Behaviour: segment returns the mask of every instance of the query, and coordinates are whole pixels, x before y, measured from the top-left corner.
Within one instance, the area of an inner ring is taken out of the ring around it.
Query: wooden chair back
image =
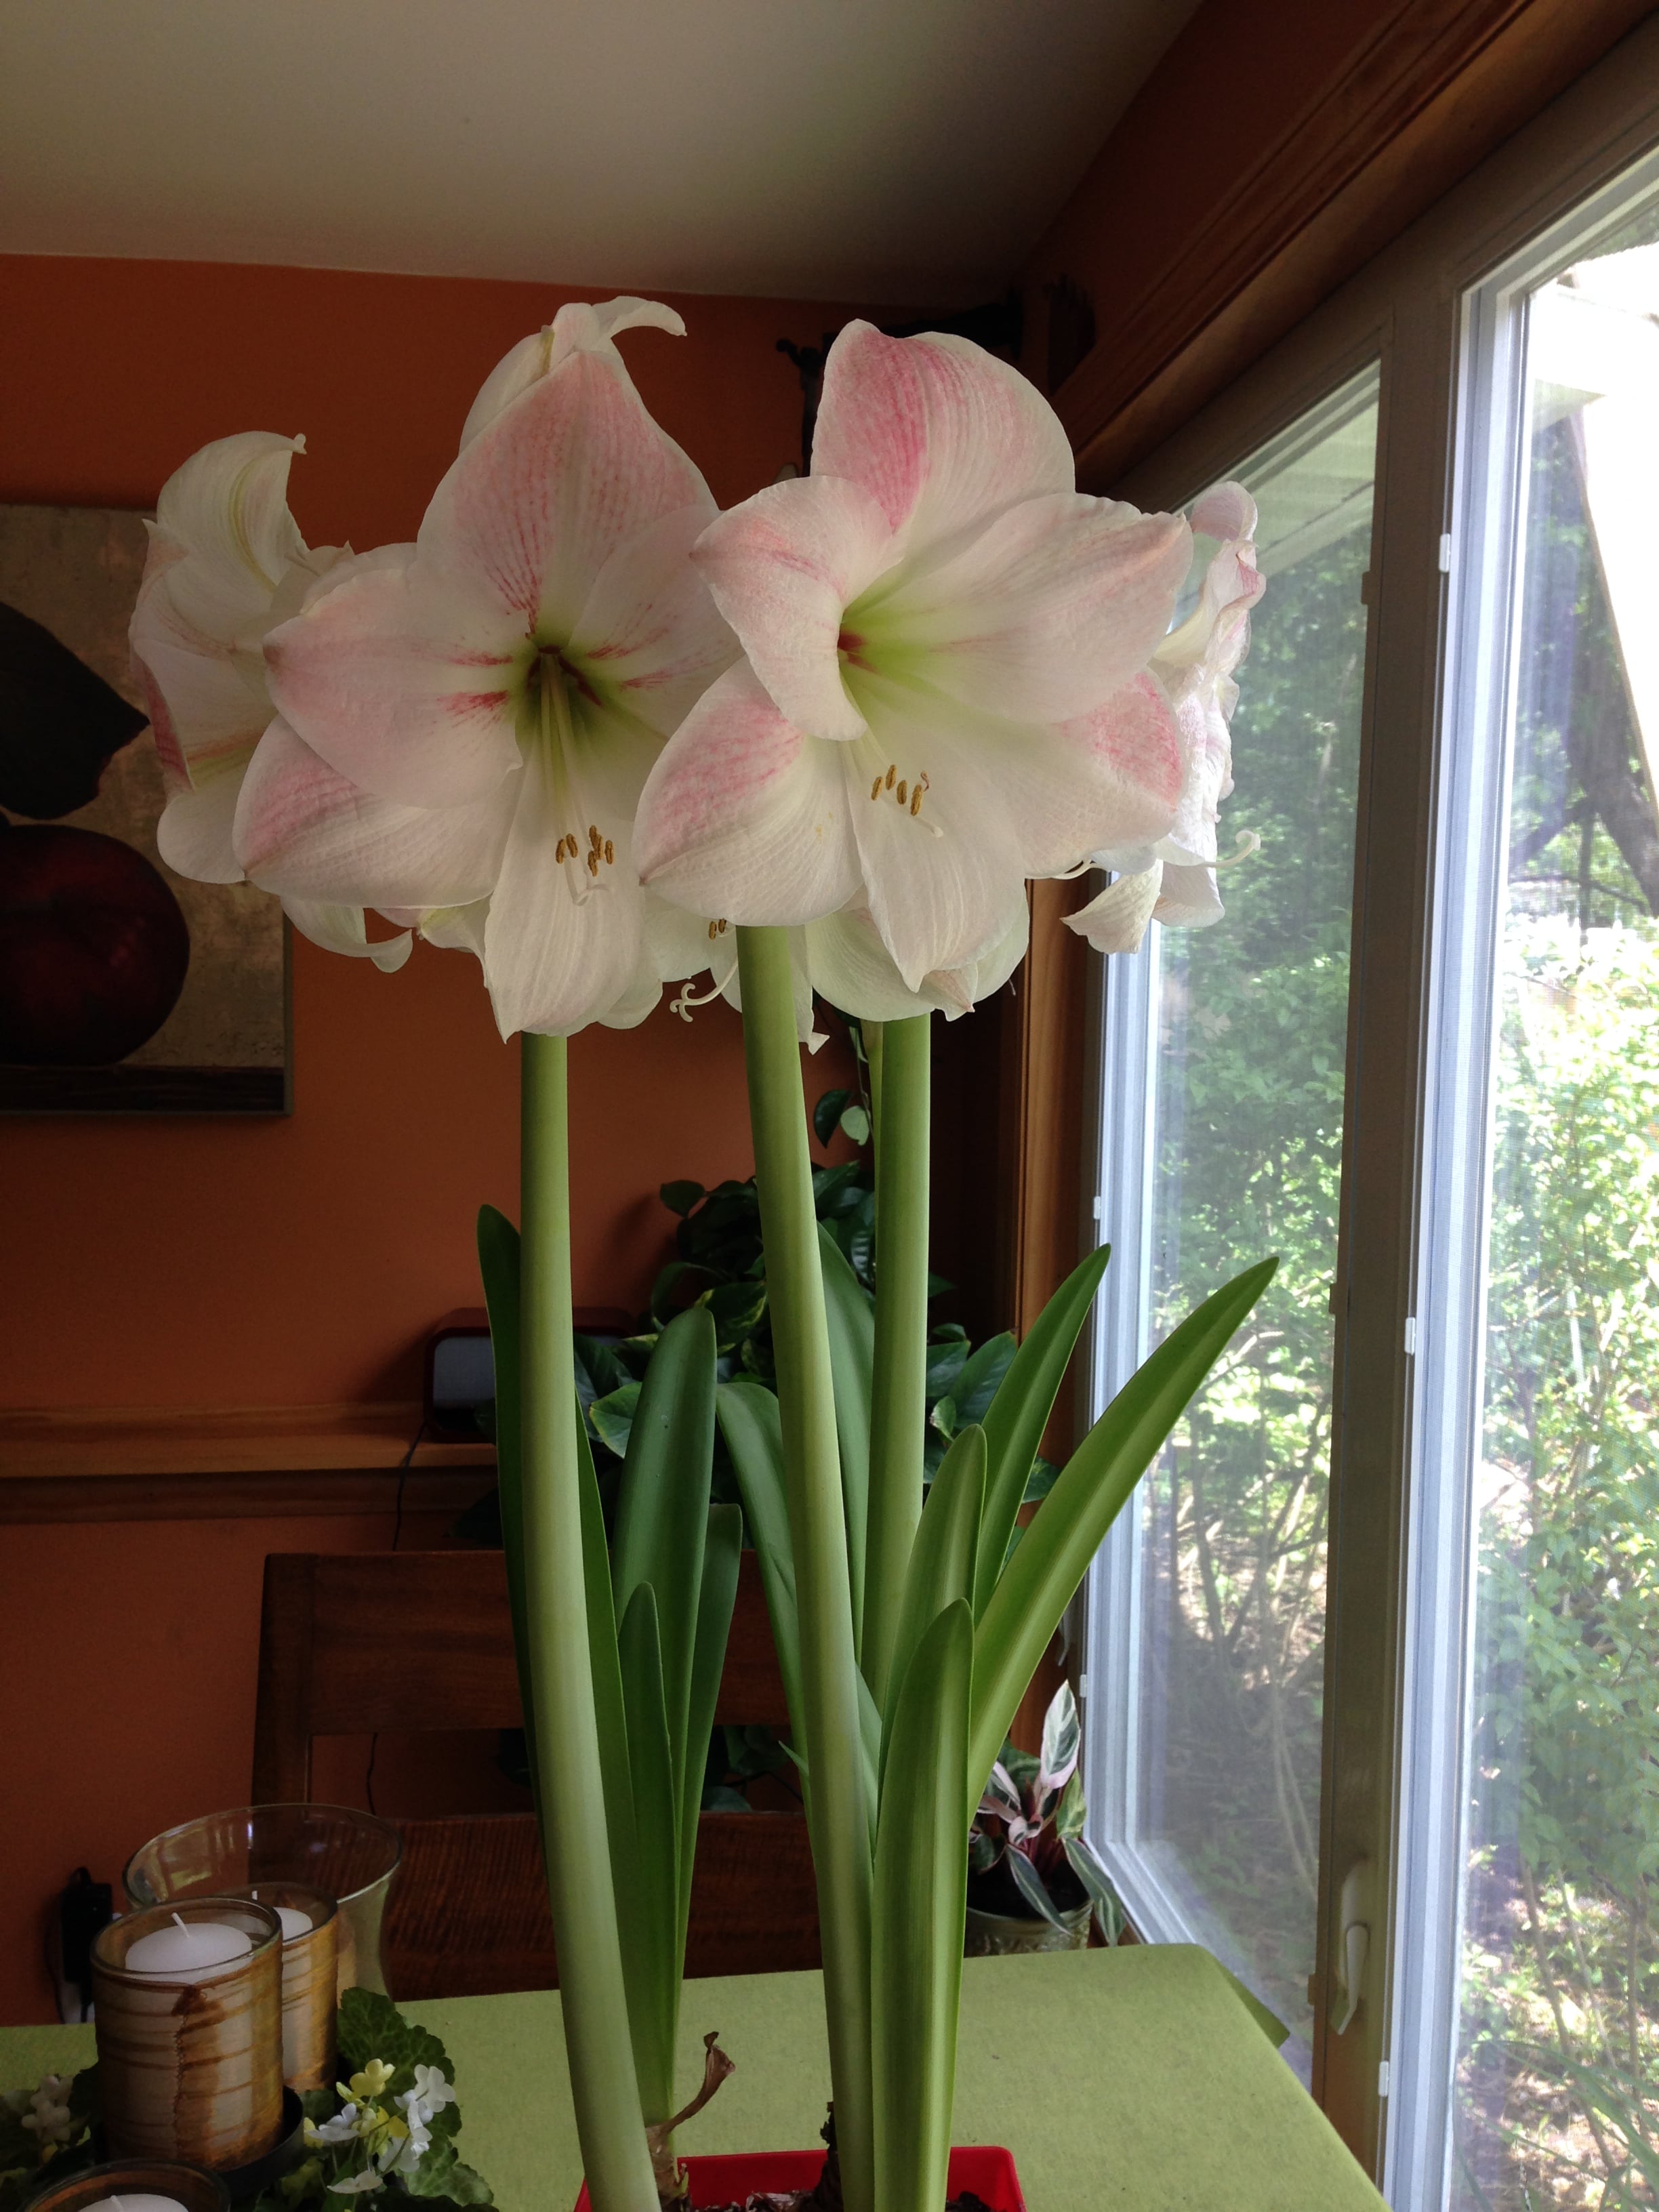
[[[313,1740],[319,1735],[497,1729],[522,1724],[504,1567],[501,1553],[459,1551],[331,1555],[270,1554],[265,1562],[252,1783],[254,1802],[295,1802],[310,1797]],[[392,1892],[383,1936],[383,1961],[394,1996],[408,1998],[556,1986],[557,1969],[534,1818],[527,1813],[400,1820],[404,1859]],[[821,1956],[805,1820],[795,1813],[718,1813],[702,1815],[687,1950],[688,1977],[817,1966]],[[715,1719],[787,1727],[788,1717],[754,1555],[744,1553]]]

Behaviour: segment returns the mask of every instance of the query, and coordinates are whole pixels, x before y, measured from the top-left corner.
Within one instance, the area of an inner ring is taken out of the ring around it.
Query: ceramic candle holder
[[[284,1929],[281,1967],[282,1996],[283,2078],[292,2089],[304,2091],[331,2085],[335,2078],[337,1954],[341,1920],[335,1899],[320,1890],[296,1881],[268,1881],[233,1893],[276,1908]],[[302,1932],[289,1933],[291,1914],[305,1915],[312,1925]]]
[[[122,2199],[159,2198],[177,2203],[183,2212],[229,2212],[230,2197],[222,2179],[198,2166],[172,2161],[132,2159],[106,2163],[78,2172],[54,2184],[49,2182],[29,2199],[28,2212],[86,2212],[119,2196]]]
[[[276,1906],[232,1896],[191,1898],[117,1919],[98,1934],[91,1951],[92,1983],[104,2124],[109,2149],[118,2156],[184,2161],[217,2170],[239,2168],[264,2157],[276,2147],[283,2130],[282,1933]],[[127,1955],[143,1939],[175,1928],[239,1930],[250,1940],[247,1953],[222,1964],[143,1972],[128,1968]]]

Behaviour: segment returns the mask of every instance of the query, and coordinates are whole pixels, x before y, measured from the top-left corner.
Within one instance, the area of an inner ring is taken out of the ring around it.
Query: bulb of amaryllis
[[[262,744],[236,817],[236,850],[256,882],[347,895],[402,915],[441,911],[449,941],[469,941],[482,920],[482,961],[501,1030],[569,1033],[596,1019],[624,1024],[642,1018],[660,994],[632,851],[638,795],[664,739],[737,650],[688,554],[716,511],[700,473],[645,411],[611,340],[635,325],[683,331],[671,309],[626,299],[562,307],[550,327],[514,349],[488,380],[467,421],[459,456],[437,489],[413,546],[391,548],[322,580],[302,610],[266,641],[271,693],[282,719]]]
[[[335,548],[307,549],[285,503],[290,463],[304,440],[253,431],[216,441],[198,452],[169,478],[161,492],[130,635],[134,675],[149,711],[167,797],[157,832],[161,856],[179,874],[210,883],[239,884],[246,873],[234,850],[233,823],[247,767],[273,716],[262,648],[268,631],[298,609],[304,593],[342,557]],[[361,902],[298,896],[283,900],[301,932],[331,950],[369,957],[385,970],[400,966],[411,948],[409,936],[368,945]]]
[[[1103,846],[1154,840],[1171,825],[1182,783],[1175,722],[1160,690],[1136,679],[1165,629],[1189,556],[1186,522],[1076,493],[1072,452],[1053,410],[1016,370],[949,335],[896,340],[855,322],[838,337],[827,361],[810,477],[770,486],[712,525],[694,556],[746,655],[692,710],[654,768],[642,799],[636,844],[642,878],[675,902],[741,923],[799,926],[854,906],[866,910],[908,990],[985,957],[1005,936],[1024,878],[1066,872]]]
[[[1151,659],[1149,674],[1168,697],[1180,732],[1182,759],[1182,791],[1174,822],[1163,837],[1149,844],[1109,847],[1093,854],[1096,864],[1118,871],[1117,880],[1066,922],[1103,952],[1136,951],[1150,919],[1171,927],[1205,927],[1224,913],[1218,886],[1218,804],[1231,793],[1231,719],[1239,694],[1233,675],[1249,647],[1250,609],[1261,599],[1266,581],[1255,567],[1255,504],[1241,485],[1225,482],[1203,495],[1192,513],[1193,531],[1221,541],[1207,567],[1198,604],[1189,617],[1163,640]]]

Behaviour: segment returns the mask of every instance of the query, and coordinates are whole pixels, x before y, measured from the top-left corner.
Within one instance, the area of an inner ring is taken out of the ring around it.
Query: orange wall
[[[295,940],[295,1112],[290,1121],[10,1119],[0,1122],[0,1173],[6,1192],[0,1406],[261,1405],[417,1395],[419,1342],[435,1317],[477,1299],[471,1237],[480,1200],[515,1207],[516,1049],[501,1043],[471,957],[424,947],[392,979]],[[502,353],[572,294],[544,286],[249,267],[0,257],[0,500],[145,507],[171,470],[203,442],[244,428],[305,433],[290,498],[308,540],[367,546],[412,536],[479,383]],[[654,1194],[664,1178],[747,1174],[750,1164],[737,1018],[718,1004],[687,1027],[662,1007],[633,1033],[590,1030],[572,1047],[577,1302],[637,1307],[664,1250],[666,1218]],[[812,304],[687,298],[685,339],[645,331],[623,342],[647,405],[702,465],[722,505],[747,495],[799,453],[800,393],[776,338],[815,342],[848,312]]]

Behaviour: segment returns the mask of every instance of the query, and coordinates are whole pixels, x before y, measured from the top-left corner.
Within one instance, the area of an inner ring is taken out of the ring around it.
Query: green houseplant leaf
[[[933,1620],[957,1598],[971,1601],[985,1485],[986,1451],[983,1431],[975,1427],[964,1430],[953,1443],[930,1490],[910,1558],[893,1652],[891,1685],[903,1685],[911,1661]],[[897,1697],[890,1695],[882,1735],[881,1773],[884,1779],[897,1705]]]

